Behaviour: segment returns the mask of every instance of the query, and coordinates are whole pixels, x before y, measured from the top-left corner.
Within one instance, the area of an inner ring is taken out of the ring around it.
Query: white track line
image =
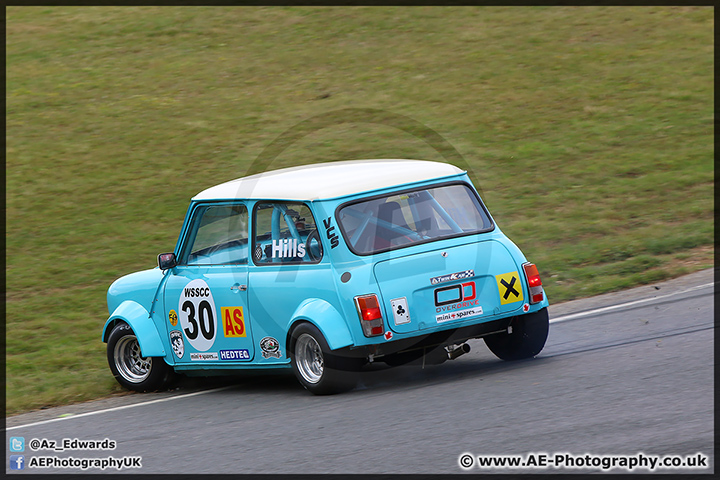
[[[29,424],[11,427],[6,428],[6,431],[46,424],[70,419],[74,419],[103,413],[107,413],[140,406],[144,406],[179,399],[220,391],[232,388],[232,385],[220,388],[202,391],[181,395],[173,396],[155,400],[117,407],[94,411],[63,417],[54,418]],[[550,320],[550,323],[558,323],[582,317],[594,315],[635,305],[659,300],[701,289],[714,285],[714,283],[707,283],[691,288],[670,294],[630,302],[577,313],[558,317]]]
[[[651,302],[701,289],[706,288],[710,286],[714,286],[714,283],[707,283],[702,285],[701,285],[677,292],[665,295],[648,298],[611,306],[605,307],[567,315],[554,318],[550,320],[550,323],[558,323],[575,319],[624,308],[635,305]]]
[[[228,389],[234,386],[227,386],[225,387],[200,391],[186,394],[173,396],[144,402],[127,405],[105,409],[77,414],[72,414],[68,416],[49,419],[28,424],[11,427],[6,428],[6,431],[46,424],[61,421],[94,415],[103,413],[107,413],[135,407],[165,402],[178,399],[187,398]]]

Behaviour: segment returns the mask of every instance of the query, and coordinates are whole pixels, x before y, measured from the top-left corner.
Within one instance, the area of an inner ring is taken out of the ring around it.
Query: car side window
[[[285,202],[259,202],[254,209],[253,222],[253,259],[257,265],[280,264],[293,264],[316,263],[321,260],[323,253],[315,220],[309,207],[303,203]]]
[[[245,205],[239,204],[231,205],[211,205],[197,208],[191,233],[180,263],[188,265],[214,265],[247,264],[248,260],[248,211]]]

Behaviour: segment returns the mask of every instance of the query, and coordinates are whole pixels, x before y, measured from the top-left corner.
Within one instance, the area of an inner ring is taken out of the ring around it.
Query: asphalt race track
[[[361,375],[359,387],[347,394],[316,398],[302,389],[290,373],[183,381],[176,391],[152,394],[132,394],[74,406],[38,411],[6,419],[6,473],[78,473],[81,468],[30,468],[31,457],[116,458],[141,456],[141,468],[121,470],[128,473],[484,473],[559,472],[555,468],[481,469],[477,464],[477,456],[545,454],[569,454],[575,457],[697,455],[707,455],[708,468],[696,470],[655,470],[659,473],[714,473],[713,360],[713,271],[707,270],[681,278],[610,295],[550,306],[551,327],[547,345],[536,359],[510,363],[497,360],[479,339],[471,342],[472,352],[440,366],[388,368],[379,363]],[[75,451],[30,450],[31,440],[107,440],[116,441],[115,450]],[[10,437],[25,438],[24,471],[10,471]],[[470,454],[473,463],[467,470],[459,466],[461,454]],[[603,471],[593,466],[563,472],[596,473]],[[648,469],[636,468],[634,472],[647,473]]]

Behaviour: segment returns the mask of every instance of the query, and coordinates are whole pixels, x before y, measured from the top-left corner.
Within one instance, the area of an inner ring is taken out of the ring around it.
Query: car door
[[[200,369],[201,365],[252,362],[254,355],[252,331],[247,310],[248,246],[248,211],[244,202],[200,204],[193,209],[189,225],[178,255],[178,265],[170,272],[164,288],[164,304],[168,327],[167,331],[176,364],[197,364]]]
[[[253,240],[252,244],[253,260],[249,280],[249,301],[252,308],[251,317],[261,349],[257,361],[267,364],[288,363],[285,343],[289,321],[303,301],[313,298],[326,299],[336,294],[329,263],[324,257],[317,224],[309,206],[301,202],[271,201],[258,201],[253,208]]]

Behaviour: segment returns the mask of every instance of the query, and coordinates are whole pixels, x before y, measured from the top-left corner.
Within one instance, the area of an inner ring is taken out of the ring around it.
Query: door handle
[[[247,289],[247,285],[243,284],[244,285],[236,284],[230,287],[231,290],[246,291]]]

